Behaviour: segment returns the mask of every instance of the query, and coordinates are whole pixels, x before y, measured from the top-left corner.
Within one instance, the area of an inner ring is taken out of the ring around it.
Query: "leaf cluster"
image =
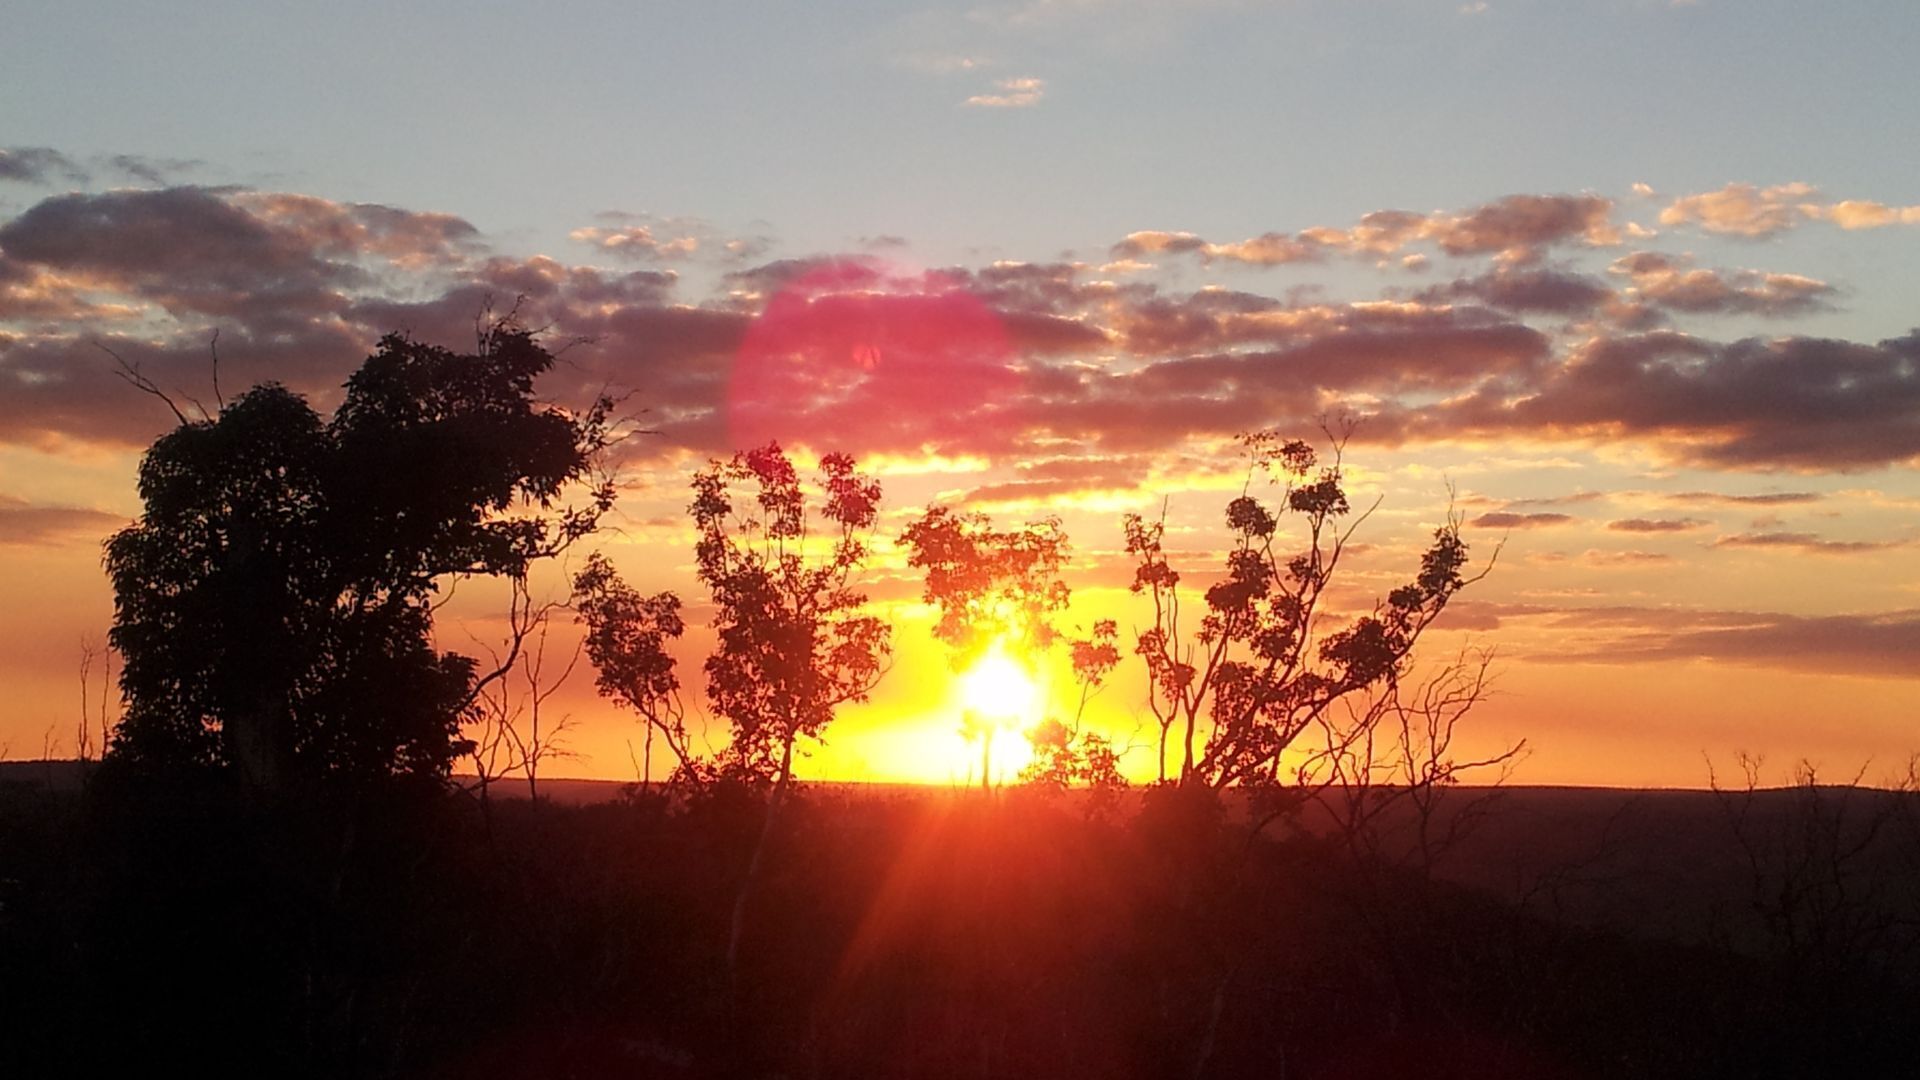
[[[1134,651],[1147,666],[1151,705],[1161,730],[1161,767],[1164,776],[1170,740],[1177,739],[1180,781],[1216,787],[1270,780],[1278,775],[1280,756],[1329,706],[1349,694],[1398,677],[1416,639],[1464,585],[1469,553],[1454,516],[1438,529],[1413,581],[1392,591],[1368,614],[1329,634],[1319,633],[1328,591],[1356,524],[1342,525],[1352,511],[1341,466],[1341,441],[1336,438],[1332,459],[1324,462],[1309,444],[1264,431],[1242,436],[1249,462],[1247,486],[1225,509],[1224,523],[1231,538],[1222,574],[1204,590],[1197,622],[1182,623],[1190,599],[1165,547],[1165,522],[1130,513],[1123,522],[1126,550],[1136,564],[1132,592],[1152,598],[1153,623],[1137,634]],[[1253,480],[1262,476],[1281,489],[1277,501],[1254,495]],[[1290,516],[1299,526],[1297,547],[1282,545],[1281,522]]]

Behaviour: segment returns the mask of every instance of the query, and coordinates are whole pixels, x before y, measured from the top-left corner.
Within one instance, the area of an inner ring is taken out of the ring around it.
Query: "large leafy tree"
[[[525,330],[503,323],[482,334],[474,354],[460,354],[390,334],[350,380],[335,415],[325,420],[298,394],[272,382],[256,387],[200,421],[185,421],[149,448],[138,474],[144,514],[108,541],[106,563],[117,596],[113,643],[122,653],[127,712],[111,754],[131,767],[228,769],[252,787],[274,788],[311,782],[355,783],[444,775],[459,751],[459,727],[485,674],[472,659],[432,647],[433,598],[445,579],[475,575],[516,577],[592,529],[614,495],[594,464],[609,442],[611,401],[576,412],[536,401],[532,387],[554,360]]]

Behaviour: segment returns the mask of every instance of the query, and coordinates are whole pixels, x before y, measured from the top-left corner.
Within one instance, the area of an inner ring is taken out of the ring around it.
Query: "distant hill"
[[[26,787],[64,792],[76,792],[82,789],[87,772],[96,763],[67,759],[45,759],[29,761],[0,761],[0,786]]]

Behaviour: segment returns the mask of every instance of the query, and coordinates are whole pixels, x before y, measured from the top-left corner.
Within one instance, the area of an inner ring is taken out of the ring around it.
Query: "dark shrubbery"
[[[1806,983],[1770,954],[1572,925],[1417,873],[1355,861],[1344,845],[1300,831],[1250,843],[1236,811],[1192,790],[1152,789],[1121,813],[1091,818],[1073,796],[866,793],[814,787],[793,797],[767,854],[734,981],[727,977],[728,914],[762,821],[755,794],[717,791],[671,811],[656,798],[574,807],[496,800],[488,821],[466,802],[268,809],[235,792],[174,793],[166,813],[9,788],[1,871],[0,990],[8,1004],[7,1075],[106,1075],[180,1061],[199,1073],[292,1076],[1275,1076],[1451,1076],[1715,1076],[1868,1074],[1915,1051],[1910,1015],[1920,1000],[1912,967],[1886,954],[1829,965],[1848,977]]]

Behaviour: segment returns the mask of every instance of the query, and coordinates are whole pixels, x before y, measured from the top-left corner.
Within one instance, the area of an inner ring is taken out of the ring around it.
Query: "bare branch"
[[[117,366],[115,374],[134,388],[163,402],[174,415],[180,426],[188,426],[190,422],[183,412],[169,395],[141,371],[139,365],[128,361],[103,343],[96,340],[92,344],[111,357]]]

